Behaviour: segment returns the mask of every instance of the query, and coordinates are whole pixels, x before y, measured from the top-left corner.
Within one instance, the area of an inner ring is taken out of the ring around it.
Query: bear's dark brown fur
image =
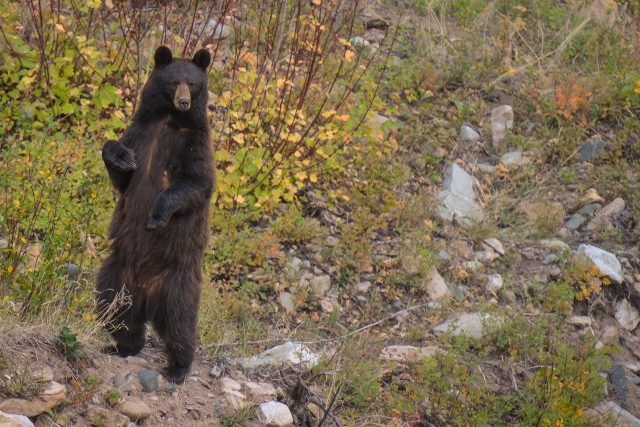
[[[155,67],[142,92],[141,104],[131,124],[120,140],[107,142],[103,148],[103,158],[112,183],[121,194],[110,225],[111,252],[99,271],[97,282],[97,304],[99,313],[104,315],[120,290],[132,300],[109,315],[109,330],[116,342],[111,350],[121,356],[135,355],[143,348],[145,341],[145,324],[150,321],[165,343],[168,363],[162,374],[169,380],[179,383],[183,381],[194,358],[197,340],[197,315],[199,303],[202,262],[208,236],[208,211],[214,184],[213,156],[206,113],[208,96],[206,70],[211,60],[207,50],[199,50],[192,60],[173,59],[169,48],[159,47],[154,55]]]

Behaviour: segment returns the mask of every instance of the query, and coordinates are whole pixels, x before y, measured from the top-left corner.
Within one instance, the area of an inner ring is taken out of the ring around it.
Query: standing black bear
[[[141,104],[133,118],[133,122],[119,141],[109,141],[103,146],[102,155],[112,183],[121,194],[110,225],[111,252],[99,271],[97,282],[97,303],[99,314],[108,314],[111,321],[108,329],[117,344],[109,349],[122,357],[138,354],[145,344],[145,322],[150,321],[164,342],[169,364],[162,372],[168,380],[178,383],[183,382],[194,358],[197,339],[197,315],[200,297],[202,261],[208,238],[208,211],[214,184],[213,156],[206,113],[208,96],[206,71],[211,59],[208,50],[199,50],[192,60],[173,59],[169,48],[162,46],[157,49],[154,56],[155,66],[142,92]],[[132,302],[109,315],[106,310],[122,289]]]

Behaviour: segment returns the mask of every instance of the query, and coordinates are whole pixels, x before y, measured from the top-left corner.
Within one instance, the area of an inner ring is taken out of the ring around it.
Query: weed
[[[114,388],[110,388],[105,392],[104,396],[104,400],[107,405],[111,407],[114,407],[121,402],[122,398],[120,391]]]
[[[8,397],[23,399],[30,399],[40,394],[43,389],[42,385],[33,379],[28,369],[26,367],[16,371],[2,384],[2,393]]]
[[[322,227],[317,219],[304,217],[298,207],[292,204],[288,206],[284,213],[271,223],[271,229],[274,235],[282,241],[293,243],[300,243],[312,241],[322,234]]]
[[[78,341],[76,334],[72,333],[70,329],[66,326],[63,326],[58,335],[58,340],[57,342],[60,353],[70,362],[77,362],[87,358],[82,351],[84,345]]]

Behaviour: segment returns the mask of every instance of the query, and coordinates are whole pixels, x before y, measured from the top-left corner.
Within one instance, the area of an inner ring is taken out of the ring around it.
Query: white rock
[[[48,367],[42,369],[34,371],[31,374],[32,379],[37,382],[42,383],[48,383],[54,380],[54,374],[52,368]]]
[[[514,120],[514,113],[512,107],[508,105],[503,105],[493,109],[491,112],[491,123],[492,141],[495,148],[506,136],[507,131],[513,128]]]
[[[531,163],[531,160],[523,156],[521,151],[515,151],[504,154],[501,158],[499,162],[505,166],[505,167],[510,168],[520,167]]]
[[[331,313],[335,310],[336,304],[329,298],[324,298],[319,301],[319,303],[321,308],[324,313]]]
[[[364,293],[368,292],[372,285],[370,281],[360,281],[356,286],[356,288],[359,293]]]
[[[571,316],[566,319],[565,321],[569,324],[574,325],[572,326],[583,327],[590,326],[591,324],[591,318],[588,316],[582,316],[574,315],[576,316]]]
[[[426,283],[426,287],[427,293],[431,301],[441,301],[446,299],[450,297],[451,293],[444,280],[435,267],[430,272],[427,278]]]
[[[260,403],[271,400],[275,399],[277,395],[277,391],[273,385],[269,383],[246,381],[243,385],[245,394],[249,395],[255,403]]]
[[[637,308],[632,305],[627,299],[624,299],[616,305],[615,318],[621,326],[627,330],[632,331],[635,329],[640,321],[640,314]]]
[[[419,363],[424,359],[441,353],[443,350],[437,346],[417,347],[406,345],[394,345],[383,348],[379,357],[381,361],[393,361],[401,363]]]
[[[466,142],[472,144],[476,142],[480,139],[480,136],[478,132],[477,132],[471,127],[467,125],[463,125],[460,130],[460,137]]]
[[[9,414],[0,411],[0,427],[32,427],[35,425],[27,417],[23,415],[19,415]]]
[[[474,260],[482,262],[491,262],[500,257],[500,255],[489,248],[488,250],[478,251],[474,252],[473,257]]]
[[[476,180],[457,164],[453,163],[446,172],[444,179],[443,190],[440,194],[441,207],[438,213],[443,220],[448,221],[452,221],[454,216],[468,225],[476,222],[480,222],[485,218],[481,208],[476,201],[476,196],[474,187],[476,184]]]
[[[287,313],[291,313],[295,312],[295,307],[296,309],[294,298],[292,294],[288,292],[283,292],[279,297],[279,301],[281,305],[285,310]]]
[[[324,274],[324,275],[315,276],[310,280],[310,285],[314,293],[317,297],[323,297],[330,288],[331,286],[331,279],[329,275]]]
[[[555,239],[544,239],[539,242],[545,247],[555,253],[562,253],[566,252],[570,250],[570,248],[568,244],[561,240]]]
[[[151,414],[151,410],[147,404],[142,401],[138,399],[132,399],[124,402],[119,405],[118,409],[122,414],[126,416],[132,421],[136,422],[148,418]]]
[[[287,405],[276,401],[264,402],[258,407],[257,412],[258,420],[266,426],[280,427],[293,426],[293,417]]]
[[[456,317],[450,319],[438,325],[433,329],[436,334],[439,334],[449,332],[456,336],[464,334],[472,338],[481,339],[484,334],[484,323],[490,319],[490,315],[473,312],[471,313],[464,313]]]
[[[601,422],[603,426],[607,426],[612,425],[609,421],[615,420],[613,426],[620,427],[640,427],[640,420],[624,409],[619,406],[613,401],[605,401],[598,404],[593,410],[589,410],[590,418],[595,418],[594,421]]]
[[[616,257],[611,253],[597,247],[585,244],[581,244],[578,248],[577,253],[578,258],[584,261],[591,262],[600,272],[611,280],[616,283],[621,283],[623,279],[622,274],[622,269],[620,263]]]
[[[590,204],[591,203],[602,203],[606,200],[600,196],[595,188],[591,188],[586,191],[584,198],[583,196],[583,201]]]
[[[302,344],[289,341],[281,345],[274,347],[263,352],[259,355],[248,358],[240,359],[239,362],[244,368],[254,368],[262,366],[287,364],[288,363],[301,366],[307,369],[311,368],[317,364],[319,360],[319,356]]]
[[[0,411],[17,414],[24,415],[28,417],[35,417],[64,402],[66,398],[66,388],[62,385],[56,382],[52,381],[47,386],[43,392],[37,397],[30,400],[22,399],[8,399],[0,403]]]
[[[224,377],[220,379],[221,392],[231,407],[236,411],[244,407],[248,404],[246,396],[241,392],[242,386],[239,382],[229,377]]]
[[[499,274],[493,274],[488,276],[487,281],[486,287],[488,291],[494,294],[498,292],[503,286],[503,279],[501,275]]]
[[[505,250],[502,244],[498,239],[494,238],[488,238],[483,240],[483,246],[494,251],[495,252],[500,255],[505,255]]]
[[[610,203],[602,208],[597,212],[596,211],[596,216],[601,216],[608,217],[616,214],[621,212],[625,209],[626,205],[624,199],[620,198],[616,198]]]
[[[479,163],[476,165],[479,171],[486,174],[491,174],[495,173],[496,169],[497,168],[493,165],[486,163]]]

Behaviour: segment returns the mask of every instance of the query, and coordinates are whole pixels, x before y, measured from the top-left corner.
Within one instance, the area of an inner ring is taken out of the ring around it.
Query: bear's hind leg
[[[197,319],[199,300],[199,274],[183,269],[176,269],[166,275],[156,292],[149,296],[147,303],[147,315],[165,344],[165,349],[168,359],[168,364],[162,371],[163,376],[169,381],[180,384],[185,380],[195,356],[197,341]]]
[[[117,257],[112,254],[104,262],[98,274],[97,281],[97,308],[98,314],[106,323],[106,328],[116,342],[116,345],[105,348],[105,352],[123,357],[138,354],[144,346],[146,334],[144,312],[144,303],[136,294],[132,295],[127,292],[132,301],[126,302],[119,306],[114,306],[113,303],[120,292],[129,290],[126,286],[125,267],[124,262],[119,261]]]

